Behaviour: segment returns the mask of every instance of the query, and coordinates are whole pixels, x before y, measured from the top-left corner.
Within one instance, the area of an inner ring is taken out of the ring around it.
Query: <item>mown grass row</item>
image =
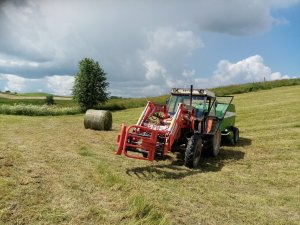
[[[158,224],[161,225],[165,225],[170,224],[168,219],[159,209],[156,205],[151,203],[151,199],[147,198],[144,194],[136,193],[128,196],[128,201],[126,205],[127,211],[122,215],[123,219],[131,220],[133,222],[127,224],[145,224],[154,225]],[[116,190],[121,190],[125,192],[131,192],[133,187],[130,184],[127,179],[124,179],[124,177],[110,168],[110,164],[101,157],[92,151],[90,147],[84,146],[79,148],[78,154],[88,160],[90,164],[97,168],[96,170],[100,180],[104,183],[102,188],[110,188]],[[96,207],[94,211],[99,211]],[[106,218],[103,216],[102,220]]]
[[[35,105],[27,105],[23,104],[7,105],[3,104],[5,105],[0,105],[0,114],[15,115],[37,116],[52,116],[69,115],[73,115],[81,113],[81,111],[79,107],[61,107],[42,105],[43,106]]]
[[[72,116],[46,117],[0,116],[0,150],[0,224],[125,224],[161,224],[224,224],[228,225],[245,224],[256,224],[260,225],[273,224],[299,224],[300,212],[299,207],[300,167],[300,126],[299,101],[300,85],[292,87],[278,88],[261,92],[237,95],[235,99],[237,114],[236,126],[240,129],[240,140],[236,146],[222,145],[219,157],[201,157],[200,168],[193,170],[183,167],[184,152],[168,153],[169,157],[151,163],[143,160],[136,160],[114,155],[117,147],[115,144],[121,123],[135,124],[143,108],[118,111],[113,113],[114,122],[112,131],[96,131],[84,129],[82,115]]]

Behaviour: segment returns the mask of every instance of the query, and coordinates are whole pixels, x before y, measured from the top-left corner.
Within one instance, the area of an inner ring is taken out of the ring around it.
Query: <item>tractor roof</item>
[[[208,97],[215,98],[215,94],[212,92],[208,90],[204,89],[193,89],[192,95],[197,96],[204,96]],[[190,95],[190,89],[186,88],[172,88],[171,93],[171,94],[176,95]]]

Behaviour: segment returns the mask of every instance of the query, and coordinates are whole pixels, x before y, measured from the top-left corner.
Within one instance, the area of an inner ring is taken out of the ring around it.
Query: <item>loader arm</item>
[[[180,137],[181,133],[181,129],[187,127],[189,122],[191,122],[189,120],[185,119],[185,114],[186,116],[187,111],[184,104],[183,103],[179,103],[178,107],[173,117],[172,118],[171,123],[168,129],[166,140],[166,143],[164,147],[164,154],[165,154],[170,151],[175,141]]]
[[[158,104],[155,104],[149,101],[146,106],[141,115],[136,125],[126,126],[122,124],[121,132],[119,133],[117,141],[118,149],[116,154],[121,155],[122,153],[126,156],[132,158],[153,161],[158,149],[161,149],[163,144],[158,141],[158,135],[161,139],[166,136],[168,126],[161,123],[167,117],[167,113],[166,106]],[[161,121],[156,124],[152,124],[148,119],[156,113],[160,113],[164,117],[160,119]]]
[[[185,117],[188,112],[185,105],[181,103],[179,104],[175,114],[172,118],[168,118],[167,107],[161,105],[148,102],[139,119],[136,125],[126,126],[122,124],[121,132],[119,133],[117,142],[118,146],[118,149],[116,154],[121,155],[122,153],[126,156],[131,158],[147,160],[152,161],[154,160],[155,155],[165,155],[171,150],[172,146],[176,140],[180,137],[182,128],[188,127],[190,120]],[[164,117],[160,121],[159,123],[155,124],[149,122],[149,118],[156,113],[163,113]]]

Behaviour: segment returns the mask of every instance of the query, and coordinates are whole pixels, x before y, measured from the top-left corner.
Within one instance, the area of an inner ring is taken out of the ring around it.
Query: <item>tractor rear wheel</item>
[[[236,145],[239,139],[239,129],[236,127],[232,127],[233,136],[233,140],[232,141],[233,145]]]
[[[184,163],[185,166],[190,168],[194,168],[198,167],[201,155],[202,149],[202,140],[200,136],[198,135],[193,135],[189,140],[186,147]]]

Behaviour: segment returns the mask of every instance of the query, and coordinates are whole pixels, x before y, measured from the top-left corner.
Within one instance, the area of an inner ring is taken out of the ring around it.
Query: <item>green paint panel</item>
[[[234,127],[235,121],[235,116],[236,118],[235,111],[235,107],[233,104],[227,105],[229,104],[219,103],[216,108],[216,115],[220,118],[222,118],[223,117],[225,112],[226,112],[226,114],[224,118],[221,123],[221,131],[225,131],[225,129],[230,129],[233,125]],[[228,110],[226,109],[228,108]],[[227,110],[227,113],[226,111]]]

